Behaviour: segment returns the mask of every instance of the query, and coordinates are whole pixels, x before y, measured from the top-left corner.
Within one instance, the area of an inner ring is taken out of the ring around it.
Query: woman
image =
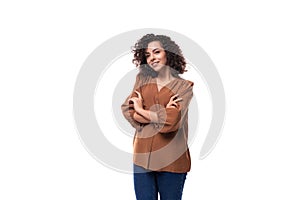
[[[123,114],[128,121],[136,130],[133,144],[134,148],[134,187],[137,200],[153,200],[158,199],[158,192],[161,200],[181,200],[183,188],[187,173],[190,169],[191,163],[189,151],[187,143],[188,135],[188,106],[193,94],[193,82],[183,79],[179,75],[185,72],[186,62],[178,45],[167,36],[161,35],[147,34],[140,39],[135,45],[133,49],[134,57],[133,61],[140,70],[136,77],[136,81],[132,92],[121,106]]]

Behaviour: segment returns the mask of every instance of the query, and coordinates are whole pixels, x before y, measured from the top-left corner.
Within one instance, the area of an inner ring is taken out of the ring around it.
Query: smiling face
[[[154,41],[149,43],[145,53],[146,59],[148,64],[154,71],[158,72],[163,68],[166,66],[167,60],[166,52],[165,51],[161,45],[162,44],[158,41]]]

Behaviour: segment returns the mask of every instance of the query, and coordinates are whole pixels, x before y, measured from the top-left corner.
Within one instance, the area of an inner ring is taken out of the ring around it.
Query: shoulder
[[[136,75],[137,78],[142,79],[146,79],[150,76],[144,74],[140,72]]]
[[[143,74],[142,73],[138,73],[136,76],[136,83],[139,85],[144,85],[150,82],[151,81],[151,77]]]
[[[171,85],[172,89],[172,90],[176,91],[174,92],[182,95],[193,93],[191,92],[193,92],[193,88],[194,82],[189,80],[187,80],[183,78],[179,77],[178,79],[177,77],[177,82],[176,80],[172,86]]]
[[[189,87],[193,87],[194,83],[194,82],[180,77],[179,79],[178,77],[179,82],[181,82],[181,85],[186,88]]]
[[[189,80],[186,80],[187,84],[192,87],[194,84],[195,83]]]
[[[148,80],[153,79],[153,77],[149,75],[144,74],[140,72],[136,75],[138,76],[142,79]]]

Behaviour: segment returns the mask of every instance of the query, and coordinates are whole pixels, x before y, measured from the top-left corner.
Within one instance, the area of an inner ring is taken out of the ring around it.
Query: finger
[[[171,102],[171,106],[173,106],[177,107],[177,103],[173,102],[172,104]]]
[[[132,97],[128,100],[139,99],[136,97]]]
[[[179,94],[176,94],[172,96],[171,99],[173,100],[179,96]]]
[[[178,102],[184,100],[181,98],[177,98],[179,99],[175,99],[174,102]]]
[[[142,98],[140,93],[136,90],[135,91],[137,94],[139,96],[137,97],[141,99]]]
[[[135,103],[136,101],[136,97],[131,98],[129,99],[129,103]]]
[[[166,107],[168,108],[172,107],[170,108],[178,108],[179,105],[175,102],[174,101],[170,101],[167,105]]]

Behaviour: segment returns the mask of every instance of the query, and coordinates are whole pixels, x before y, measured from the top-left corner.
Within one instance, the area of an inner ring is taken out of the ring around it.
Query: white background
[[[72,107],[74,85],[81,66],[89,54],[104,41],[120,33],[140,28],[160,28],[169,29],[185,35],[198,43],[208,54],[216,65],[224,84],[226,96],[226,119],[221,138],[212,153],[203,160],[198,160],[199,147],[192,147],[193,160],[192,171],[188,174],[183,199],[187,200],[200,199],[210,200],[229,199],[233,200],[262,199],[286,199],[291,200],[300,198],[299,125],[300,102],[299,87],[300,19],[299,7],[296,0],[276,1],[259,0],[245,1],[156,1],[108,1],[104,4],[99,1],[1,1],[0,6],[1,35],[0,42],[0,124],[0,160],[0,199],[135,199],[131,175],[119,173],[105,167],[92,158],[82,145],[77,133],[73,118]]]

